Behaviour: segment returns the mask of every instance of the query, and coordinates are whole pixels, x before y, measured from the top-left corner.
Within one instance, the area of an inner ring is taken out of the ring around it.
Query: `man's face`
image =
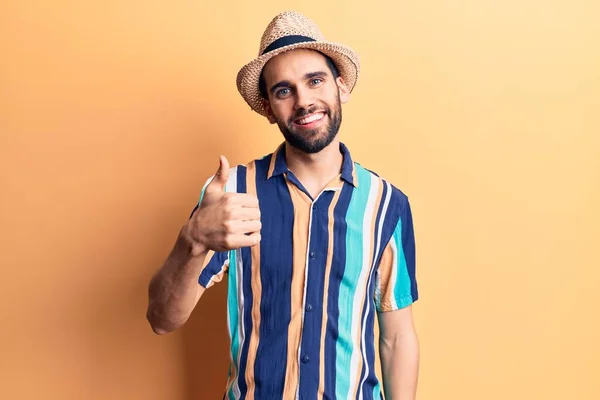
[[[323,55],[315,51],[303,49],[298,49],[283,53],[273,58],[264,66],[263,73],[269,100],[264,102],[268,118],[271,123],[277,123],[287,142],[294,147],[307,153],[316,153],[320,151],[332,142],[338,132],[342,117],[341,110],[341,103],[345,103],[350,96],[346,86],[341,77],[335,79]]]

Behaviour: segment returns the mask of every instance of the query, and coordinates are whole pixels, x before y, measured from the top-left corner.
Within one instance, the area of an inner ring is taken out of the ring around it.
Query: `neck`
[[[286,143],[286,162],[288,167],[302,183],[310,193],[313,198],[324,189],[329,182],[340,174],[343,161],[343,156],[339,149],[340,143],[337,137],[330,144],[318,153],[311,154],[303,152],[293,147]]]

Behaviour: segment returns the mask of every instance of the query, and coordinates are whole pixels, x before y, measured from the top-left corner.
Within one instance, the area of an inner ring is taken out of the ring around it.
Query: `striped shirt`
[[[224,191],[254,194],[258,197],[262,223],[261,242],[257,246],[222,252],[208,252],[198,283],[207,289],[227,276],[228,288],[227,304],[230,341],[230,363],[225,399],[383,399],[382,385],[376,375],[374,325],[376,313],[400,309],[413,303],[418,297],[415,275],[415,247],[411,211],[407,197],[397,188],[352,160],[347,147],[340,143],[343,160],[341,173],[314,199],[286,166],[284,144],[267,156],[233,168]]]

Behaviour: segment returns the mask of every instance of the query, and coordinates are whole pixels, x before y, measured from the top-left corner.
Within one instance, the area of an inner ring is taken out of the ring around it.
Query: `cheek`
[[[280,120],[287,121],[290,115],[290,108],[286,103],[288,102],[278,102],[277,104],[273,104],[272,109],[271,107],[272,112],[276,119]]]

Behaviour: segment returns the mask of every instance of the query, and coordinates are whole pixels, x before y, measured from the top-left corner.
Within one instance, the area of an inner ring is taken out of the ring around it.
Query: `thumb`
[[[230,171],[229,163],[226,157],[221,155],[219,158],[220,162],[219,167],[213,179],[209,185],[208,184],[207,190],[210,188],[211,191],[224,191],[227,182],[229,178],[229,169]]]

